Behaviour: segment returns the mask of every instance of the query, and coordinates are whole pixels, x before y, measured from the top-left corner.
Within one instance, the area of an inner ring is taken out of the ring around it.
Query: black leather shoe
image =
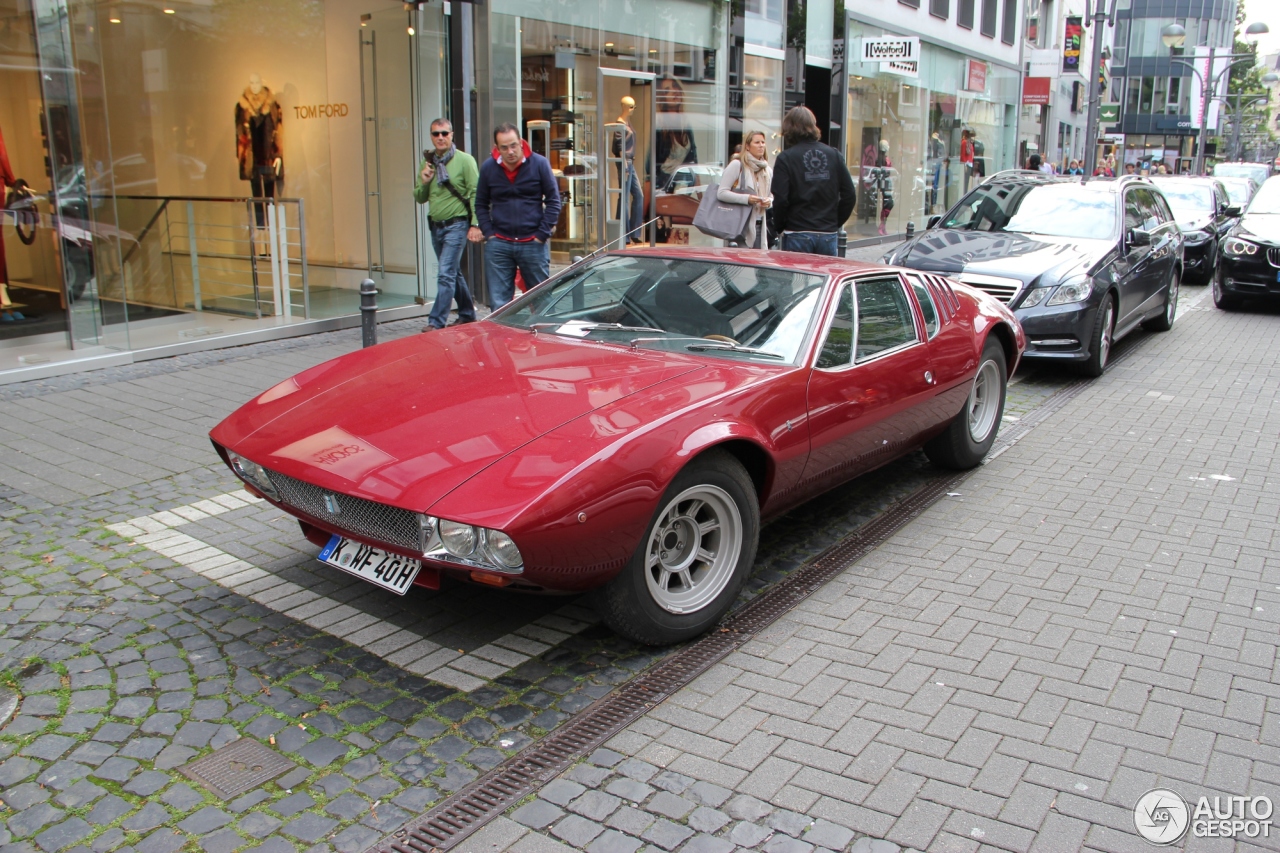
[[[459,318],[449,323],[448,326],[457,326],[476,322],[476,319],[465,319]]]

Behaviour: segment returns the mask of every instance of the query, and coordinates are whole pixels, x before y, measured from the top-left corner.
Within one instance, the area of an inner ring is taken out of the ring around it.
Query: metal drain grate
[[[676,652],[646,672],[589,706],[560,728],[504,762],[428,811],[415,825],[402,827],[376,849],[381,853],[437,853],[452,848],[489,821],[570,767],[578,758],[590,752],[736,649],[885,541],[964,480],[972,471],[943,474],[926,482],[912,494],[728,616],[718,629]],[[1076,381],[1054,393],[996,441],[988,460],[998,455],[1088,387],[1089,381]]]
[[[252,738],[241,738],[179,769],[186,776],[198,782],[223,799],[229,799],[247,791],[294,768],[295,763]]]

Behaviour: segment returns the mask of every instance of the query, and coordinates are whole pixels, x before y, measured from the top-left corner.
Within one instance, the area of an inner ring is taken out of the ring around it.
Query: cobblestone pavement
[[[214,457],[205,436],[212,424],[253,393],[317,362],[358,347],[358,332],[347,331],[195,355],[1,388],[8,453],[0,467],[0,692],[20,695],[13,721],[0,695],[0,850],[361,850],[649,664],[659,652],[631,647],[596,626],[594,614],[570,600],[509,596],[464,587],[392,597],[320,564],[290,518],[248,497]],[[810,559],[923,482],[933,472],[918,454],[803,507],[767,529],[746,598]],[[291,759],[298,767],[240,797],[219,799],[176,769],[239,737],[255,738]],[[1063,376],[1033,374],[1012,387],[1008,418],[1015,420],[1063,384]],[[418,332],[420,320],[382,326],[382,339]],[[691,816],[672,825],[704,827]]]
[[[1183,313],[1171,334],[1146,337],[1124,361],[846,573],[525,802],[468,839],[468,850],[725,853],[746,847],[777,853],[814,851],[1149,850],[1135,831],[1133,809],[1140,795],[1155,787],[1170,787],[1193,805],[1200,796],[1277,796],[1280,779],[1280,694],[1276,687],[1280,567],[1277,563],[1276,392],[1280,312],[1217,312],[1200,289],[1185,291]],[[1178,846],[1196,850],[1277,849],[1274,835],[1252,841],[1185,837]]]

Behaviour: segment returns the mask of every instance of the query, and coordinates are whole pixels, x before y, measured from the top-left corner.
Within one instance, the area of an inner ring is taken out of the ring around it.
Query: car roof
[[[861,272],[885,271],[894,269],[883,265],[805,253],[765,250],[689,247],[674,248],[660,245],[655,247],[641,247],[611,251],[601,256],[643,256],[687,260],[695,260],[776,268],[814,274],[835,276]]]

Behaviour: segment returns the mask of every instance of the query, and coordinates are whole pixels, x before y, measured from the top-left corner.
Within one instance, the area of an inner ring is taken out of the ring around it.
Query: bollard
[[[376,315],[377,308],[376,301],[376,287],[373,279],[364,279],[360,285],[360,302],[362,337],[362,347],[369,347],[377,344]]]
[[[914,234],[915,230],[915,225],[913,220],[909,220],[906,226],[905,232],[905,236],[908,240],[912,238]]]
[[[843,258],[847,257],[847,249],[848,237],[846,231],[842,228],[838,231],[837,246],[837,253],[838,257]]]

